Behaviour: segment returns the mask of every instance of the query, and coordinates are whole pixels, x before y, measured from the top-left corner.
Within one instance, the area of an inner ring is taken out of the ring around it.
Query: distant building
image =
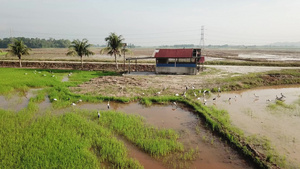
[[[196,75],[198,72],[197,64],[199,63],[203,63],[205,58],[201,56],[201,49],[156,49],[154,53],[154,57],[156,60],[156,65],[155,72],[158,74],[181,74]]]

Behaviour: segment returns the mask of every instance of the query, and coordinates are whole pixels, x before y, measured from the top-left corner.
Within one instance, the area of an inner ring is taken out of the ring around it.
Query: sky
[[[167,45],[190,44],[199,45],[201,38],[201,27],[204,26],[203,32],[205,45],[267,45],[276,42],[300,42],[300,0],[294,0],[188,0],[184,1],[180,0],[165,0],[163,1],[153,0],[42,0],[0,0],[1,7],[0,14],[0,38],[15,37],[67,39],[71,40],[87,38],[91,44],[105,45],[105,38],[112,32],[123,36],[126,43],[130,43],[138,46],[154,46]]]

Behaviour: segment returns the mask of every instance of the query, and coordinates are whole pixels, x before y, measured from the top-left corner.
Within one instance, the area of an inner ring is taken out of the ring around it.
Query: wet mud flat
[[[246,136],[254,135],[267,138],[279,153],[294,165],[299,166],[300,164],[300,106],[299,102],[300,96],[300,85],[296,86],[287,86],[267,87],[228,93],[221,93],[219,97],[213,96],[207,100],[207,105],[213,105],[219,109],[224,109],[228,111],[233,125],[243,130]],[[284,94],[284,104],[287,107],[280,106],[276,106],[276,108],[272,108],[272,106],[276,105],[276,97],[280,98]],[[211,100],[216,97],[216,100]]]

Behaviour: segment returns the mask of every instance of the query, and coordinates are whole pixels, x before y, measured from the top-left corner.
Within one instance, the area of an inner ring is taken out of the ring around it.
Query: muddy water
[[[137,103],[121,104],[111,102],[110,107],[111,109],[131,114],[140,115],[144,117],[147,123],[162,128],[175,129],[180,135],[180,142],[183,142],[186,148],[198,148],[199,151],[199,155],[195,161],[191,163],[190,168],[216,168],[220,169],[224,168],[253,168],[227,145],[221,141],[206,129],[205,125],[199,120],[197,115],[186,109],[174,106],[175,105],[154,105],[150,107],[145,107]],[[133,157],[140,161],[145,168],[154,168],[153,164],[161,166],[158,168],[165,168],[164,166],[145,153],[137,149],[136,147],[129,145],[128,147]],[[107,103],[102,103],[100,104],[80,104],[76,106],[77,108],[91,110],[107,110]]]
[[[280,154],[285,156],[295,164],[299,166],[300,164],[300,106],[295,104],[294,102],[300,99],[300,86],[277,86],[279,87],[267,88],[260,88],[253,90],[248,90],[239,92],[221,93],[220,97],[213,101],[214,96],[207,100],[207,105],[214,105],[220,109],[224,109],[228,111],[233,124],[244,131],[247,136],[255,134],[261,136],[266,136],[276,148],[276,149]],[[279,108],[276,110],[268,108],[268,105],[276,103],[275,102],[276,95],[281,98],[281,93],[286,96],[285,100],[285,104],[294,105],[294,109],[283,108]]]
[[[66,82],[69,81],[69,77],[68,76],[64,76],[62,80],[62,82]]]
[[[19,111],[27,106],[29,102],[30,98],[36,96],[38,90],[42,90],[40,89],[30,89],[26,94],[25,96],[21,96],[18,94],[11,96],[0,96],[0,108],[7,110],[15,111]]]

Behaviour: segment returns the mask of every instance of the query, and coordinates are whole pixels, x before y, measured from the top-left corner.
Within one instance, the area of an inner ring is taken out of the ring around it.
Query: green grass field
[[[80,98],[86,101],[94,102],[112,98],[77,95],[70,92],[67,87],[77,85],[94,77],[117,74],[109,72],[73,71],[68,82],[61,82],[62,78],[70,73],[70,71],[58,70],[43,70],[0,68],[0,86],[2,86],[0,94],[8,95],[14,93],[19,93],[24,94],[31,88],[44,88],[43,90],[39,90],[37,95],[30,99],[29,105],[25,108],[18,112],[13,112],[0,109],[0,145],[1,149],[0,156],[0,168],[143,168],[138,161],[128,157],[128,151],[122,141],[118,140],[118,136],[124,137],[127,140],[152,156],[157,158],[174,153],[179,153],[185,155],[183,145],[177,141],[179,136],[175,131],[166,129],[158,129],[152,126],[146,125],[144,119],[138,116],[124,114],[119,112],[109,111],[101,111],[101,119],[97,119],[97,111],[90,111],[74,110],[74,112],[66,112],[61,115],[52,114],[50,110],[41,115],[38,105],[48,94],[50,98],[56,98],[60,100],[52,103],[57,108],[69,106],[71,102]]]

